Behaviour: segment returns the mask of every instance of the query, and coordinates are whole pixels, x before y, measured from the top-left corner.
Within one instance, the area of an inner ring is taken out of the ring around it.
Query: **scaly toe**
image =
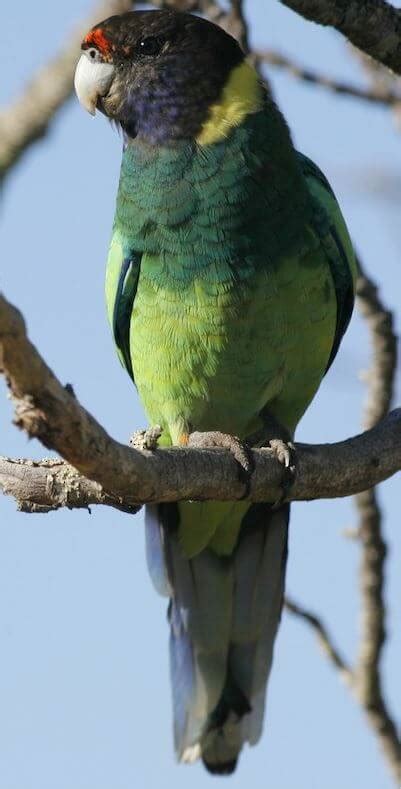
[[[239,478],[245,487],[244,493],[241,499],[248,498],[250,490],[250,479],[254,468],[253,464],[251,451],[249,447],[237,437],[216,431],[206,432],[194,432],[189,435],[188,442],[188,447],[205,448],[223,448],[227,449],[231,452],[238,464],[239,474]]]
[[[227,449],[231,452],[241,468],[247,474],[251,473],[253,469],[252,456],[249,448],[238,437],[216,431],[209,431],[205,432],[194,432],[189,435],[187,446],[195,448],[223,448]]]

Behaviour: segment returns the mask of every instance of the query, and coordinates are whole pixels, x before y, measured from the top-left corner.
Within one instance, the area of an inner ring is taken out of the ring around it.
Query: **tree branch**
[[[38,461],[0,457],[0,489],[4,494],[12,496],[17,502],[19,510],[28,513],[44,513],[65,507],[69,509],[89,509],[93,505],[105,505],[134,515],[139,510],[138,506],[125,505],[120,498],[105,492],[99,484],[82,476],[71,466],[57,458],[45,459]]]
[[[367,54],[390,68],[397,73],[401,74],[401,11],[383,0],[281,0],[282,3],[309,20],[316,22],[322,25],[334,27],[356,46]]]
[[[28,339],[22,315],[0,296],[0,367],[6,376],[15,405],[15,424],[59,454],[84,476],[96,482],[124,505],[131,507],[143,502],[197,499],[237,500],[243,496],[245,484],[239,479],[236,462],[228,451],[221,450],[167,449],[154,452],[138,451],[114,441],[87,411],[78,402],[69,389],[62,386]],[[350,495],[386,478],[401,468],[401,410],[396,410],[373,429],[351,439],[331,445],[297,445],[297,474],[289,498],[295,501]],[[283,469],[269,449],[253,450],[255,468],[250,484],[250,501],[275,501],[282,491]]]

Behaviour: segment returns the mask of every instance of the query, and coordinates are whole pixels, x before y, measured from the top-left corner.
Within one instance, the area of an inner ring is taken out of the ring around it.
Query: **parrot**
[[[160,426],[158,446],[224,447],[233,453],[244,488],[244,498],[234,501],[185,501],[147,505],[145,514],[146,552],[149,573],[157,592],[168,598],[169,648],[175,750],[178,761],[190,764],[200,759],[211,774],[230,775],[235,769],[243,744],[255,745],[261,737],[267,685],[283,603],[288,537],[289,507],[286,485],[279,502],[253,503],[247,497],[251,475],[250,447],[270,447],[287,467],[295,430],[335,357],[353,312],[356,266],[352,243],[333,190],[318,165],[295,149],[288,126],[270,92],[234,37],[202,16],[166,9],[128,12],[101,21],[85,35],[75,74],[75,89],[81,105],[94,116],[99,109],[122,133],[123,151],[114,222],[106,269],[107,313],[118,356],[137,389],[151,427]]]

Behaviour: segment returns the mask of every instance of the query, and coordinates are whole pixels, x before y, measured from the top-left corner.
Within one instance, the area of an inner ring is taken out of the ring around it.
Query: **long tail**
[[[158,592],[169,597],[170,657],[174,718],[174,737],[177,756],[182,762],[192,762],[201,757],[206,768],[212,773],[225,774],[233,772],[243,743],[255,744],[261,736],[264,713],[266,687],[272,661],[274,643],[281,613],[284,589],[289,509],[287,505],[273,512],[268,504],[252,505],[244,517],[238,542],[231,557],[220,557],[207,548],[190,560],[183,556],[178,539],[178,510],[176,505],[148,505],[146,516],[147,557],[150,574]]]

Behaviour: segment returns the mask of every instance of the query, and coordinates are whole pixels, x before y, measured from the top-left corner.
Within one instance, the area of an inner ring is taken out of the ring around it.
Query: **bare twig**
[[[38,461],[6,458],[0,456],[0,489],[3,493],[14,497],[17,502],[19,510],[28,513],[43,513],[56,510],[65,507],[71,509],[88,509],[93,505],[106,505],[133,514],[137,512],[139,507],[126,505],[117,497],[104,491],[99,484],[82,476],[71,466],[57,458]]]
[[[246,55],[250,52],[248,27],[243,8],[243,0],[231,0],[231,10],[228,17],[230,30],[232,34],[236,37]]]
[[[401,73],[401,11],[383,0],[281,0],[282,3],[306,18],[322,25],[334,27],[356,46],[367,54],[390,68],[397,73]]]
[[[217,0],[199,0],[197,10],[201,12],[213,22],[217,24],[221,24],[227,17],[227,12],[222,8]]]
[[[396,93],[400,95],[401,87],[401,79],[399,75],[394,73],[382,64],[374,60],[359,49],[348,42],[347,49],[356,60],[362,68],[370,83],[376,92],[382,92],[383,94]]]
[[[364,71],[369,83],[371,91],[378,96],[381,95],[385,98],[391,94],[401,96],[401,78],[382,64],[377,62],[349,43],[348,49],[358,62]],[[395,121],[398,127],[400,127],[401,113],[401,101],[393,103],[392,108]]]
[[[4,176],[30,146],[34,142],[46,134],[56,113],[72,93],[74,72],[82,39],[86,32],[98,21],[110,15],[130,10],[133,4],[131,0],[102,0],[95,8],[93,12],[79,27],[58,55],[45,66],[41,68],[28,84],[22,94],[8,107],[0,113],[0,178]]]
[[[339,95],[347,96],[351,98],[356,98],[368,102],[394,108],[401,106],[401,94],[394,90],[386,89],[382,86],[375,86],[367,89],[357,87],[345,82],[339,81],[320,73],[304,67],[293,60],[273,50],[258,50],[253,54],[259,63],[268,64],[286,71],[296,78],[316,86],[325,88]]]
[[[292,614],[304,621],[314,632],[321,648],[329,661],[338,672],[340,676],[350,688],[364,709],[369,723],[379,740],[384,753],[392,772],[399,785],[400,775],[400,743],[396,728],[391,718],[381,693],[373,695],[370,700],[362,698],[360,692],[358,673],[349,666],[336,647],[333,640],[326,627],[318,616],[288,598],[285,601],[285,608]]]
[[[356,291],[357,303],[358,308],[367,323],[370,332],[373,356],[371,369],[365,379],[368,384],[368,395],[363,422],[365,428],[371,428],[388,413],[392,401],[397,358],[397,339],[393,329],[393,320],[392,313],[385,308],[378,294],[377,287],[363,270],[360,261],[358,260],[359,274]]]
[[[285,607],[288,612],[304,620],[313,630],[324,653],[328,659],[339,672],[343,679],[349,684],[353,684],[353,674],[351,669],[334,644],[331,636],[320,618],[291,599],[286,596],[285,603]]]
[[[360,569],[361,611],[361,631],[359,652],[355,672],[356,694],[365,712],[370,725],[377,736],[390,768],[399,786],[401,779],[401,741],[383,694],[380,659],[386,636],[385,626],[386,612],[383,594],[386,546],[381,533],[381,513],[374,488],[373,489],[357,495],[357,504],[359,515],[359,532],[362,548],[362,557]]]
[[[382,533],[382,516],[375,488],[356,495],[356,504],[359,515],[359,534],[362,550],[360,573],[361,607],[361,629],[359,650],[355,672],[357,695],[378,738],[394,775],[399,783],[401,779],[401,740],[383,695],[380,660],[386,637],[386,608],[384,600],[385,565],[387,549]],[[396,366],[396,338],[393,331],[391,313],[385,308],[378,295],[376,286],[363,270],[359,262],[360,273],[357,284],[357,302],[360,310],[367,323],[370,333],[373,355],[371,368],[367,377],[368,387],[368,396],[365,408],[364,425],[368,430],[388,414],[392,399]]]

